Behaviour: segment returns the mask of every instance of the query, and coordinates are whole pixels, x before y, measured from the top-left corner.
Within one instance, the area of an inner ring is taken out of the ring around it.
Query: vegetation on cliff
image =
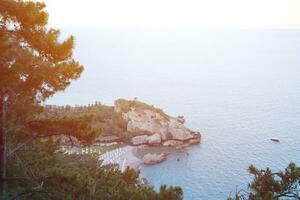
[[[145,110],[150,110],[155,112],[159,114],[165,119],[168,121],[169,121],[171,117],[164,112],[164,111],[160,109],[137,100],[131,100],[119,99],[115,101],[115,105],[119,108],[121,112],[126,113],[130,111],[132,109],[134,109],[138,111],[142,112]]]
[[[95,104],[89,104],[86,106],[57,106],[49,105],[45,106],[44,110],[39,116],[40,119],[49,118],[66,118],[70,117],[73,118],[87,116],[91,116],[91,123],[93,127],[101,129],[98,134],[99,135],[95,138],[95,142],[108,142],[117,141],[130,142],[131,138],[138,135],[145,134],[150,134],[149,132],[141,130],[137,131],[127,131],[127,122],[122,116],[122,112],[116,112],[113,106],[104,105],[98,102],[93,103]]]
[[[92,119],[92,126],[101,128],[101,134],[99,133],[97,139],[102,141],[109,140],[125,139],[128,134],[127,131],[127,122],[123,119],[121,114],[114,111],[114,108],[111,106],[101,105],[103,104],[97,102],[94,104],[90,104],[86,106],[46,106],[43,113],[41,113],[40,118],[56,118],[71,117],[90,116]],[[110,137],[115,136],[117,137]]]

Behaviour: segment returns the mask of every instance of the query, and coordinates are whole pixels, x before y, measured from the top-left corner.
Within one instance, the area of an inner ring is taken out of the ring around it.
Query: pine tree
[[[1,177],[0,186],[0,198],[4,200],[5,196],[6,184],[9,179],[18,179],[15,177],[6,177],[6,171],[7,159],[11,158],[15,152],[30,142],[39,137],[43,137],[58,133],[53,131],[58,129],[54,124],[58,124],[60,128],[64,127],[60,133],[66,133],[70,134],[77,126],[78,130],[90,129],[89,124],[80,125],[77,123],[72,123],[73,119],[65,119],[57,123],[50,123],[54,120],[37,120],[36,115],[42,111],[40,104],[56,92],[63,90],[69,85],[71,80],[78,79],[84,68],[72,57],[72,50],[74,46],[74,39],[72,35],[64,41],[60,42],[59,39],[60,31],[53,29],[48,29],[47,26],[48,15],[45,11],[45,4],[37,2],[10,0],[1,0],[0,3],[0,103],[1,120],[0,125],[0,155],[1,159],[0,168]],[[63,126],[67,123],[74,125],[70,131]],[[96,134],[92,131],[89,137]]]
[[[0,199],[27,199],[34,200],[49,199],[62,200],[69,199],[84,200],[105,199],[123,200],[127,199],[140,200],[159,200],[163,199],[178,200],[182,199],[182,190],[178,187],[162,187],[160,192],[156,192],[151,186],[141,186],[138,182],[139,172],[128,168],[123,173],[115,166],[103,166],[96,155],[64,155],[60,150],[60,137],[53,137],[62,134],[70,138],[75,137],[85,145],[90,145],[100,132],[100,128],[92,126],[93,115],[67,116],[49,115],[47,111],[42,115],[43,108],[41,104],[48,98],[57,92],[65,89],[73,79],[78,79],[84,68],[72,57],[72,50],[74,46],[74,40],[72,36],[60,42],[58,30],[47,28],[48,15],[45,11],[45,3],[17,0],[0,0],[0,7],[0,120]]]

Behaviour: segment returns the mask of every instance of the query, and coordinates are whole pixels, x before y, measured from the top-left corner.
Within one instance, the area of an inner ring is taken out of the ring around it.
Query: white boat
[[[270,140],[274,142],[279,142],[281,141],[277,138],[271,138]]]

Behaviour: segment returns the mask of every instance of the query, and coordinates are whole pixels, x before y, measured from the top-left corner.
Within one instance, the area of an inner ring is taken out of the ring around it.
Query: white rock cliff
[[[149,144],[151,145],[160,144],[163,142],[170,140],[175,141],[190,141],[190,140],[194,143],[200,143],[200,133],[192,131],[184,126],[185,121],[183,116],[175,117],[168,116],[159,109],[155,108],[152,106],[143,103],[136,100],[131,101],[123,100],[124,99],[115,101],[114,110],[122,113],[122,117],[128,122],[127,131],[132,132],[146,132],[153,135],[149,136],[143,135],[132,138],[133,145]],[[166,144],[171,146],[177,143],[175,142],[168,142],[171,144]],[[181,144],[180,142],[176,144]]]

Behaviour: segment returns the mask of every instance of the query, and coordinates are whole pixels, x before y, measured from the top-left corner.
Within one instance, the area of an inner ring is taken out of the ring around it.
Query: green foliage
[[[169,121],[171,117],[165,113],[160,109],[156,108],[145,103],[141,102],[137,100],[131,100],[119,99],[115,101],[115,104],[122,110],[120,111],[125,113],[128,112],[132,109],[135,109],[139,111],[148,110],[150,110],[159,113],[165,120]]]
[[[44,112],[40,114],[39,118],[43,119],[44,118],[73,118],[85,116],[92,116],[92,123],[94,127],[101,128],[101,134],[97,136],[96,141],[103,142],[114,141],[118,141],[120,140],[124,142],[130,142],[131,138],[138,135],[144,135],[144,134],[148,135],[152,134],[147,131],[127,132],[127,121],[123,119],[121,112],[116,112],[113,107],[100,104],[96,102],[95,104],[90,104],[87,106],[75,106],[75,107],[67,105],[68,106],[54,106],[48,105],[44,107]]]
[[[295,163],[290,163],[287,168],[283,171],[274,173],[271,169],[268,168],[264,170],[258,170],[255,166],[251,165],[249,168],[249,173],[253,175],[254,177],[253,181],[249,185],[250,193],[243,190],[237,193],[234,198],[228,198],[234,200],[246,199],[253,200],[278,200],[279,198],[288,199],[300,199],[300,168],[295,165]]]
[[[22,163],[17,162],[17,157],[10,161],[9,169],[9,173],[20,176],[24,176],[28,173],[33,172],[33,175],[36,179],[25,180],[21,182],[9,182],[9,198],[24,191],[31,191],[31,189],[42,184],[42,192],[26,193],[17,199],[26,199],[37,200],[44,199],[63,200],[67,199],[78,200],[102,200],[126,200],[130,199],[135,200],[178,200],[182,199],[182,190],[178,187],[170,187],[162,186],[159,192],[155,191],[152,186],[143,186],[139,184],[139,172],[131,168],[127,168],[124,172],[119,171],[116,165],[112,165],[103,167],[98,159],[96,155],[66,155],[59,153],[55,153],[55,148],[60,144],[50,139],[46,141],[36,140],[33,146],[28,146],[25,151],[18,153],[18,157],[22,157]],[[19,170],[23,163],[26,163],[26,170]]]
[[[83,145],[91,145],[94,141],[97,136],[101,133],[101,128],[94,125],[92,127],[93,119],[93,115],[83,115],[81,116],[72,116],[56,117],[40,118],[36,121],[31,121],[33,122],[28,123],[28,128],[30,132],[44,133],[42,135],[43,136],[62,135],[71,136],[75,137],[83,143]],[[38,138],[40,135],[37,135]]]
[[[82,66],[72,58],[72,51],[74,44],[74,39],[72,36],[62,42],[59,42],[59,31],[54,29],[47,29],[46,27],[48,16],[44,9],[45,7],[44,3],[26,1],[2,0],[0,3],[0,51],[1,62],[0,73],[0,90],[6,90],[10,97],[14,96],[20,98],[24,98],[33,102],[39,102],[44,100],[58,91],[63,90],[69,85],[71,80],[78,78],[83,70]],[[16,100],[21,101],[21,99]]]
[[[125,139],[127,134],[127,123],[122,117],[120,113],[115,112],[113,107],[102,105],[97,103],[86,106],[78,106],[74,107],[68,106],[46,106],[43,113],[40,116],[40,118],[56,118],[71,117],[71,118],[83,116],[92,116],[92,123],[94,127],[101,127],[101,135],[96,139],[102,141],[106,141],[109,139],[114,140],[121,139]],[[114,137],[104,137],[106,136],[116,136]]]
[[[0,123],[0,131],[4,125],[8,132],[8,138],[14,138],[9,141],[13,142],[17,138],[22,138],[25,134],[33,133],[26,130],[29,122],[37,120],[35,116],[43,110],[39,104],[58,91],[62,91],[70,84],[71,80],[78,79],[84,68],[72,57],[72,52],[74,44],[74,39],[72,36],[61,42],[59,40],[59,31],[54,29],[50,29],[46,27],[48,18],[48,14],[45,11],[45,4],[39,2],[8,0],[2,0],[0,3],[0,97],[0,109],[3,113],[2,102],[6,96],[7,107],[5,114],[7,119],[5,124]],[[21,127],[25,130],[21,131],[14,131]]]
[[[66,200],[125,200],[132,199],[141,200],[182,199],[182,192],[180,188],[165,188],[158,193],[151,187],[145,187],[138,184],[138,172],[128,168],[123,174],[116,166],[103,166],[96,156],[90,155],[67,155],[60,153],[60,141],[53,137],[59,135],[74,136],[86,144],[90,144],[101,133],[98,124],[93,125],[95,120],[103,125],[102,130],[115,134],[119,130],[124,128],[123,122],[116,113],[112,112],[113,108],[103,107],[99,110],[88,108],[83,110],[90,114],[76,114],[80,111],[69,114],[57,115],[47,115],[41,114],[42,110],[41,103],[57,92],[63,90],[75,79],[79,78],[84,68],[72,56],[74,41],[73,35],[63,41],[59,40],[60,31],[47,27],[48,15],[45,11],[45,3],[17,0],[0,0],[0,107],[1,115],[0,126],[1,146],[0,150],[1,160],[6,160],[7,164],[0,162],[0,172],[7,170],[0,181],[1,189],[0,199],[41,200],[45,199]],[[5,197],[5,189],[4,185],[8,185]],[[73,110],[67,106],[68,111]],[[3,147],[7,147],[7,151]]]

